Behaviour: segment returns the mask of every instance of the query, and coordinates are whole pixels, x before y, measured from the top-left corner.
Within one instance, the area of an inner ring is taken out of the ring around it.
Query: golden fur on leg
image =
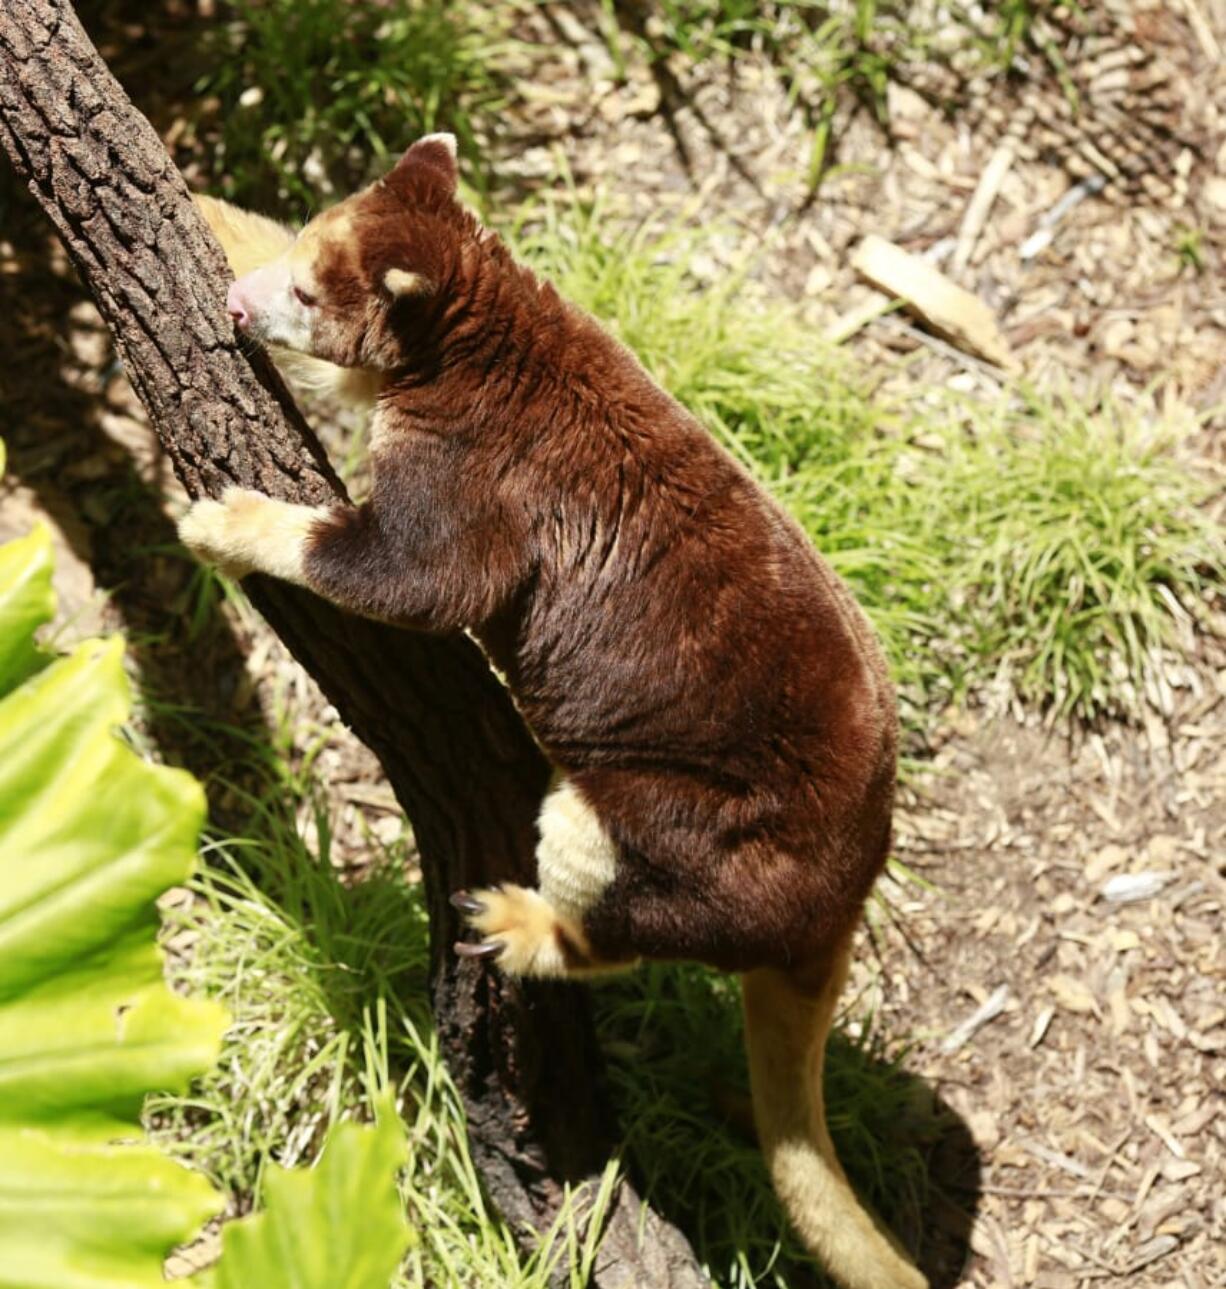
[[[200,557],[238,579],[252,572],[262,572],[305,587],[305,557],[309,540],[318,525],[330,516],[331,507],[292,505],[249,490],[229,488],[219,501],[204,500],[194,503],[180,521],[178,530],[181,541]]]
[[[789,974],[776,969],[755,969],[742,978],[755,1119],[764,1155],[781,1202],[808,1248],[844,1289],[927,1289],[927,1281],[857,1199],[837,1158],[826,1124],[823,1085],[824,1053],[838,998],[847,975],[851,937],[832,958],[823,983],[815,992],[801,988]]]
[[[539,891],[511,885],[458,895],[453,902],[466,913],[469,924],[483,935],[482,944],[457,946],[458,950],[471,956],[497,955],[498,967],[514,975],[548,978],[583,977],[621,969],[634,963],[601,960],[592,947],[582,925],[584,913],[598,901],[616,874],[617,848],[590,807],[568,780],[562,779],[545,797],[538,818],[540,840],[537,849]]]

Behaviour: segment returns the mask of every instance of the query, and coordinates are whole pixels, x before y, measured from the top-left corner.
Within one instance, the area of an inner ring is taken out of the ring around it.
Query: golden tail
[[[910,1263],[857,1199],[837,1158],[826,1124],[822,1078],[825,1047],[838,998],[847,974],[850,941],[835,956],[830,971],[818,990],[803,991],[788,973],[772,969],[754,970],[742,978],[755,1120],[763,1152],[779,1198],[806,1246],[844,1289],[928,1289],[925,1277]]]

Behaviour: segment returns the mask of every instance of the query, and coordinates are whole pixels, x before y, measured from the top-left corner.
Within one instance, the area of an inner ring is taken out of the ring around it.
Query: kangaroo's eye
[[[292,289],[294,296],[299,303],[306,307],[313,307],[316,303],[316,298],[298,286],[294,286]]]

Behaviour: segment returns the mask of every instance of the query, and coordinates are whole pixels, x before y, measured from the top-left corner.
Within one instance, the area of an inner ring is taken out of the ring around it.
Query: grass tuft
[[[504,106],[512,67],[531,77],[532,47],[510,37],[517,6],[466,0],[412,0],[398,6],[338,0],[227,0],[224,18],[200,50],[205,72],[195,84],[201,109],[194,125],[224,197],[269,209],[288,202],[317,204],[354,190],[383,170],[408,139],[441,127],[456,132],[471,183],[484,190],[487,134]],[[619,25],[629,10],[603,0],[591,19],[593,38],[604,37],[619,75],[625,76],[627,40],[633,39],[649,62],[734,62],[752,50],[772,63],[791,105],[802,114],[811,133],[807,186],[814,191],[832,165],[836,117],[843,106],[866,110],[883,128],[889,125],[889,84],[908,82],[911,69],[937,60],[957,65],[959,76],[1008,74],[1024,51],[1035,53],[1059,71],[1064,65],[1040,17],[1076,17],[1080,6],[1060,0],[1010,0],[990,8],[958,5],[919,17],[901,0],[773,0],[665,0],[648,16]]]
[[[169,932],[176,982],[193,993],[221,1001],[234,1017],[221,1064],[185,1098],[154,1103],[151,1108],[172,1149],[245,1203],[259,1198],[265,1165],[270,1158],[289,1166],[313,1158],[329,1125],[363,1101],[367,1031],[379,1000],[422,997],[425,989],[424,912],[394,853],[387,853],[361,884],[346,889],[328,861],[326,827],[317,853],[305,847],[285,806],[285,782],[274,780],[256,797],[232,787],[228,792],[250,810],[252,838],[212,842],[189,901],[169,911]]]
[[[328,1126],[339,1119],[370,1120],[382,1091],[390,1086],[409,1132],[410,1161],[401,1185],[410,1222],[419,1236],[395,1284],[460,1289],[476,1284],[545,1289],[552,1263],[570,1251],[579,1263],[592,1254],[570,1211],[564,1214],[550,1246],[533,1259],[520,1258],[509,1230],[489,1214],[467,1149],[460,1100],[441,1062],[426,1000],[427,934],[421,887],[408,878],[405,854],[386,849],[361,880],[347,885],[329,860],[327,818],[315,812],[316,850],[305,845],[295,822],[295,785],[270,756],[260,766],[269,777],[258,795],[242,795],[250,814],[250,836],[214,842],[187,898],[166,910],[171,975],[180,988],[223,1002],[233,1017],[218,1067],[184,1095],[152,1098],[146,1109],[152,1134],[165,1148],[227,1190],[232,1214],[259,1204],[266,1165],[308,1162],[315,1159]]]
[[[1205,622],[1204,607],[1226,569],[1226,548],[1221,530],[1203,507],[1211,492],[1174,454],[1178,442],[1172,430],[1148,422],[1135,411],[1110,402],[1092,411],[1070,396],[1043,397],[1029,392],[1021,403],[1000,407],[971,430],[949,429],[938,482],[955,544],[946,561],[956,576],[955,626],[964,633],[968,678],[985,689],[993,680],[1007,695],[1056,715],[1136,715],[1147,701],[1162,709],[1167,663],[1193,649],[1193,628]]]

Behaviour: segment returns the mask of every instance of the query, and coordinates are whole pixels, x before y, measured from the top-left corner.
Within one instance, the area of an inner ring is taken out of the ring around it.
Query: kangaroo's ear
[[[383,276],[383,286],[394,299],[408,296],[430,294],[433,289],[432,283],[422,274],[398,268],[389,268]]]
[[[456,137],[450,133],[435,133],[421,137],[407,149],[389,176],[393,181],[399,178],[421,178],[427,175],[437,182],[443,183],[450,194],[455,192],[458,177]]]

